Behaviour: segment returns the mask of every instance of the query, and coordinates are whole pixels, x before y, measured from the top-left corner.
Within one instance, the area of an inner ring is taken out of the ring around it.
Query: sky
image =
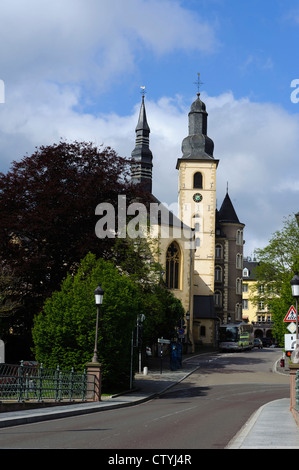
[[[23,0],[0,0],[0,172],[7,173],[12,162],[34,152],[35,147],[56,143],[63,139],[69,141],[86,141],[114,148],[119,155],[129,157],[135,145],[135,132],[141,101],[141,85],[146,87],[145,103],[150,132],[150,145],[153,155],[153,192],[158,199],[170,205],[177,202],[178,178],[176,163],[181,156],[181,142],[188,134],[188,112],[196,97],[198,72],[201,80],[200,93],[208,112],[208,135],[215,142],[214,157],[220,160],[217,172],[217,206],[219,210],[227,189],[240,221],[246,225],[244,232],[244,255],[253,257],[255,249],[265,247],[275,231],[281,229],[285,218],[299,211],[299,71],[298,63],[299,4],[296,0]]]

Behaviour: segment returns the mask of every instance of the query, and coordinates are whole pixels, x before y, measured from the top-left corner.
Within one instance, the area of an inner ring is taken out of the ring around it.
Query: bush
[[[102,366],[103,392],[128,388],[130,375],[131,335],[136,322],[138,311],[138,305],[140,301],[138,289],[128,276],[120,274],[111,262],[96,258],[94,254],[88,254],[83,260],[75,276],[68,275],[62,284],[60,291],[54,292],[52,296],[46,301],[42,312],[35,318],[33,332],[34,349],[36,360],[48,367],[52,368],[58,365],[63,369],[73,367],[77,370],[83,370],[87,362],[90,362],[93,355],[95,337],[96,309],[94,298],[94,290],[100,282],[104,292],[103,304],[100,309],[100,317],[98,337],[98,355]]]

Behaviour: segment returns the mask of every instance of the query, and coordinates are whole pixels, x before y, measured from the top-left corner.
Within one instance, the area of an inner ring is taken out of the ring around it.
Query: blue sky
[[[299,3],[294,0],[125,0],[1,0],[0,53],[0,79],[5,83],[5,102],[0,104],[0,171],[7,171],[11,162],[33,152],[36,146],[58,142],[60,138],[92,141],[98,144],[111,145],[120,155],[129,156],[135,145],[135,129],[140,103],[140,86],[146,86],[146,105],[148,121],[151,129],[150,143],[154,158],[154,194],[168,205],[177,202],[177,158],[181,156],[181,143],[188,131],[188,112],[196,94],[197,72],[201,73],[201,97],[206,104],[209,115],[208,134],[214,141],[216,158],[220,159],[217,175],[217,199],[219,207],[225,195],[228,181],[230,195],[240,220],[245,223],[245,255],[251,256],[255,248],[264,247],[273,233],[282,226],[284,217],[299,210],[299,103],[291,102],[291,82],[299,78],[298,55],[299,23]]]

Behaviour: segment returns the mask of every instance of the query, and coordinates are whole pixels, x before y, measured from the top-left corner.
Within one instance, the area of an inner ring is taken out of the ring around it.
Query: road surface
[[[202,356],[192,356],[188,361],[200,368],[185,380],[172,388],[161,397],[139,405],[80,416],[0,429],[0,448],[5,449],[126,449],[209,449],[223,449],[244,424],[255,410],[265,403],[273,400],[290,396],[289,375],[281,375],[273,372],[273,364],[282,355],[280,350],[266,348],[242,353],[218,353]]]

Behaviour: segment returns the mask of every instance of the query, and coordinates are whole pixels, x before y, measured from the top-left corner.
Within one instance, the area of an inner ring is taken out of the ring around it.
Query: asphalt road
[[[200,368],[182,382],[157,399],[135,406],[74,417],[1,429],[0,434],[0,448],[39,449],[127,449],[223,449],[244,424],[253,412],[265,403],[276,399],[290,397],[289,376],[273,373],[273,364],[281,356],[281,352],[274,349],[266,349],[240,353],[213,354],[204,356],[193,356],[188,360]]]

